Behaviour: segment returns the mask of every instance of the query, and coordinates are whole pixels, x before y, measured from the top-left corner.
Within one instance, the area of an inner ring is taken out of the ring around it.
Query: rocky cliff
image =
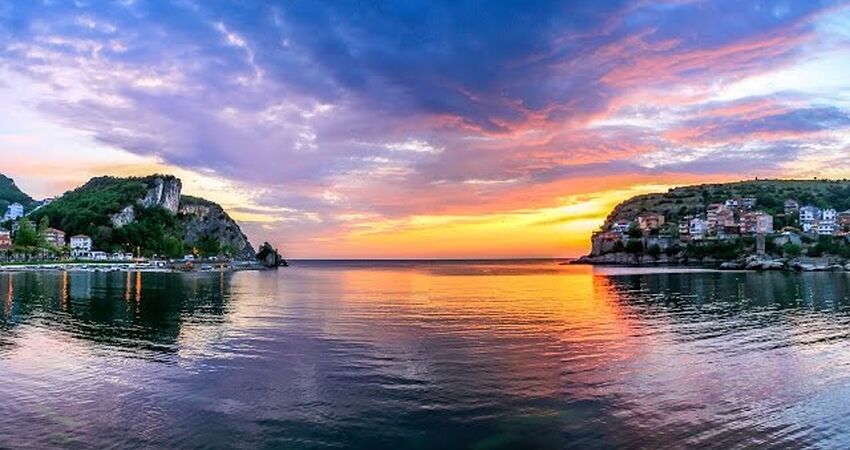
[[[136,217],[136,207],[141,206],[148,208],[159,207],[169,211],[173,214],[177,214],[179,209],[182,186],[181,180],[172,176],[165,176],[155,175],[147,180],[146,185],[147,189],[143,197],[138,199],[131,204],[127,205],[120,211],[109,216],[113,227],[119,228],[127,225],[133,222]]]
[[[237,224],[224,210],[220,205],[200,198],[189,196],[182,196],[180,200],[178,214],[184,224],[185,232],[184,242],[190,246],[197,246],[204,238],[213,237],[221,248],[227,250],[241,259],[254,259],[256,255],[255,251],[245,235]]]
[[[177,256],[189,251],[196,250],[205,255],[224,254],[243,259],[254,259],[255,251],[237,223],[218,204],[203,199],[182,195],[182,184],[179,178],[168,175],[154,175],[146,177],[118,178],[114,177],[95,177],[82,186],[65,194],[33,214],[34,221],[46,216],[52,226],[63,230],[68,234],[87,234],[93,238],[95,248],[107,251],[124,251],[131,248],[150,254]]]

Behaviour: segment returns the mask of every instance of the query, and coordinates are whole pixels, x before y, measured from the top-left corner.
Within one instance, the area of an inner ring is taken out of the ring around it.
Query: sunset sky
[[[643,0],[629,1],[233,1],[0,1],[0,170],[36,198],[56,196],[93,176],[174,173],[183,179],[185,192],[221,202],[242,225],[254,244],[268,239],[293,258],[492,257],[575,256],[587,251],[589,234],[619,200],[680,184],[764,177],[850,177],[850,1]]]

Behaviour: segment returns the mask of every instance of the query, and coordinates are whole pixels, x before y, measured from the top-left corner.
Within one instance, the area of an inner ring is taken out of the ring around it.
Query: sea
[[[693,269],[606,268],[563,264],[555,260],[514,261],[299,261],[275,271],[176,274],[129,272],[0,272],[0,449],[509,449],[850,448],[850,273],[727,272]]]

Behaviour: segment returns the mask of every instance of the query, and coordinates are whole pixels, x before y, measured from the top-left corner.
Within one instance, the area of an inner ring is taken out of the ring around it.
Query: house
[[[850,231],[850,210],[846,210],[837,214],[836,222],[837,228],[846,231]]]
[[[645,212],[640,214],[637,218],[638,228],[644,231],[657,230],[660,226],[664,224],[665,220],[664,215],[658,213],[652,212]]]
[[[814,223],[822,218],[822,212],[820,208],[811,205],[807,205],[799,208],[799,219],[800,225],[804,232],[812,232],[814,227]]]
[[[709,231],[713,231],[716,229],[718,222],[718,215],[722,214],[724,210],[725,211],[730,211],[724,204],[720,203],[714,203],[709,205],[706,210],[706,218],[708,225]]]
[[[746,209],[753,209],[756,205],[758,200],[754,197],[743,197],[741,200],[741,206]]]
[[[52,228],[46,228],[42,233],[42,238],[50,245],[57,247],[63,247],[65,244],[65,235],[64,231],[58,229]]]
[[[91,257],[92,247],[92,241],[90,237],[85,235],[80,234],[78,235],[71,236],[70,240],[71,256],[74,258],[87,258]]]
[[[766,234],[773,233],[774,230],[773,225],[773,217],[769,214],[759,211],[747,212],[742,216],[741,225],[741,234]]]
[[[818,220],[813,223],[812,230],[817,234],[823,236],[830,236],[835,234],[836,230],[836,225],[834,221]]]
[[[11,232],[4,230],[0,230],[0,251],[6,250],[10,250],[12,247]]]
[[[624,238],[624,234],[616,232],[611,231],[607,232],[598,232],[594,234],[592,241],[592,255],[598,255],[608,253],[614,251],[617,247],[617,243],[622,241]],[[187,255],[186,258],[191,258],[195,258],[191,255]]]
[[[614,222],[611,226],[610,231],[618,233],[627,233],[630,229],[633,222],[625,220],[620,220]]]
[[[108,256],[106,252],[102,251],[92,251],[89,253],[89,257],[91,260],[102,261],[107,260]]]
[[[128,253],[116,252],[111,254],[109,259],[115,261],[132,261],[133,259],[133,253]]]
[[[13,220],[17,220],[19,218],[24,216],[24,209],[22,204],[16,202],[9,205],[3,217],[3,221]]]
[[[836,210],[834,209],[823,209],[822,212],[821,216],[821,220],[831,222],[835,222],[838,214]]]
[[[678,233],[681,238],[685,239],[689,235],[689,231],[690,221],[695,217],[692,215],[688,215],[683,217],[681,221],[679,222],[678,227]]]
[[[781,235],[775,238],[773,242],[776,246],[781,247],[787,244],[791,244],[799,246],[802,245],[802,240],[800,235],[794,232],[790,231],[784,231]]]
[[[800,204],[796,201],[791,199],[787,199],[784,203],[784,212],[786,216],[798,215],[800,211]]]
[[[725,207],[732,209],[737,209],[740,205],[740,201],[737,199],[732,198],[734,199],[727,199],[724,203]]]
[[[689,221],[689,226],[688,233],[690,236],[691,240],[702,240],[706,237],[708,230],[708,224],[707,220],[700,218],[694,218]]]

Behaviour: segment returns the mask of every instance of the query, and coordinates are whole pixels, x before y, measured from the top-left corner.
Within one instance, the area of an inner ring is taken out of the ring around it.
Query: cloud
[[[819,72],[849,69],[841,49],[849,38],[834,19],[848,14],[845,2],[699,1],[540,1],[520,2],[346,2],[318,1],[213,3],[209,2],[17,2],[0,4],[0,69],[39,87],[39,95],[19,100],[52,122],[86,134],[93,142],[161,163],[249,185],[262,194],[241,211],[255,233],[299,233],[304,236],[347,229],[356,217],[393,221],[416,215],[468,211],[495,215],[527,204],[555,208],[564,196],[599,178],[608,189],[622,180],[676,174],[681,178],[788,172],[787,162],[800,158],[819,165],[812,152],[846,150],[846,141],[834,135],[848,127],[849,85],[826,80]],[[9,80],[0,88],[11,93],[20,86]]]

